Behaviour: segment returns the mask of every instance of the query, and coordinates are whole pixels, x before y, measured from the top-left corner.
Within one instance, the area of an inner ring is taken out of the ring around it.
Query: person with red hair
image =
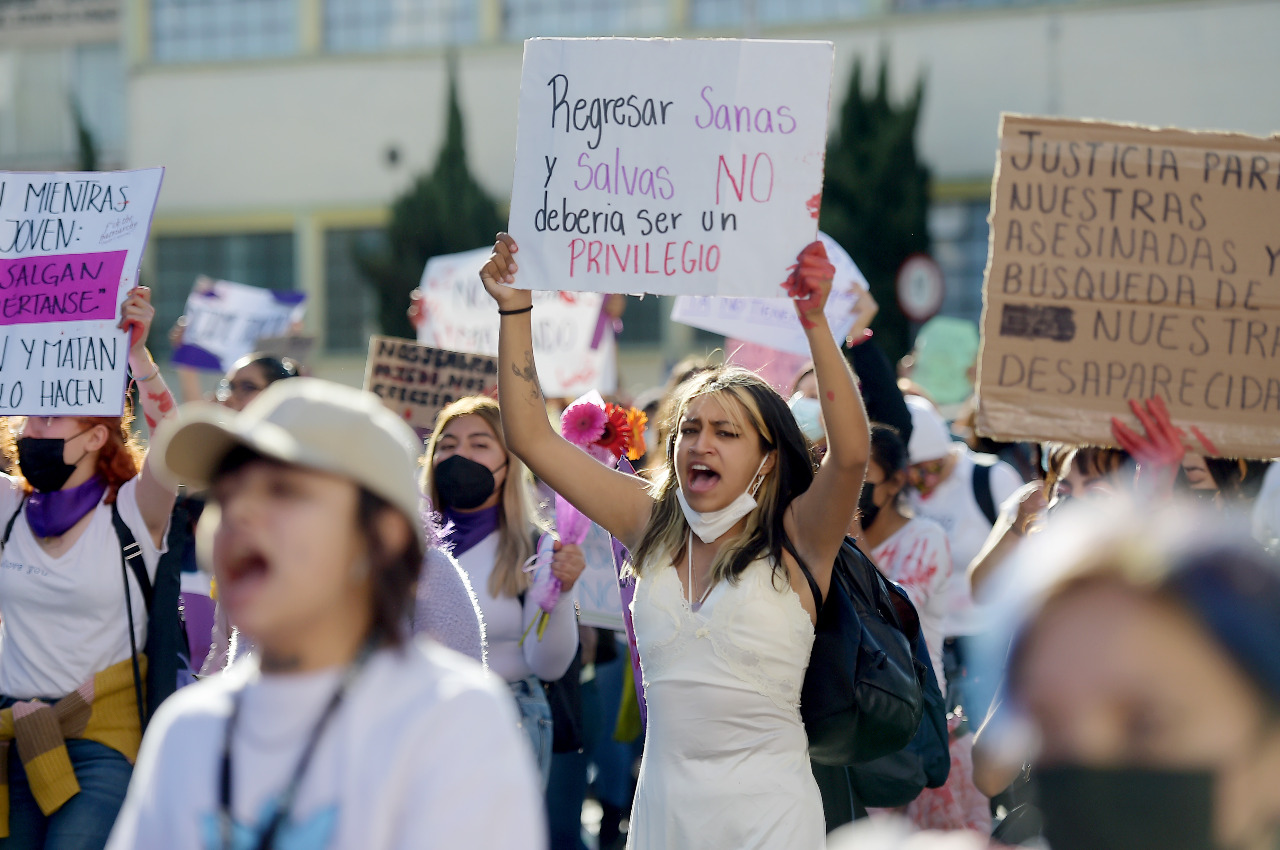
[[[135,677],[145,676],[146,658],[137,655],[147,636],[147,598],[135,572],[124,564],[125,551],[139,554],[149,580],[154,580],[177,488],[158,476],[132,430],[132,412],[113,417],[47,416],[11,417],[0,431],[3,451],[15,475],[0,475],[0,698],[0,767],[7,768],[7,781],[0,784],[0,847],[102,848],[119,811],[142,737],[142,709],[137,704]],[[120,329],[132,329],[127,363],[138,385],[143,412],[152,430],[174,410],[174,401],[145,345],[154,315],[147,287],[136,287],[123,303]],[[121,526],[133,540],[122,539]]]

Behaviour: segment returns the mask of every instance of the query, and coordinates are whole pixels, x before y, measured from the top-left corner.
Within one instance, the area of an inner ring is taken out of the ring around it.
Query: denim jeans
[[[52,815],[44,816],[32,794],[15,743],[10,744],[8,760],[10,807],[8,839],[0,839],[0,850],[100,850],[104,847],[123,802],[133,768],[124,755],[105,745],[90,740],[72,739],[65,742],[67,751],[81,790]]]
[[[520,717],[520,726],[528,738],[541,776],[544,791],[550,774],[553,737],[553,731],[551,710],[540,682],[536,677],[531,676],[525,679],[508,683],[516,703]]]

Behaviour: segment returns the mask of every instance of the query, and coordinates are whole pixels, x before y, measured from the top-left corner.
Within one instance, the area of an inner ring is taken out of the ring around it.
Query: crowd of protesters
[[[130,417],[12,417],[3,432],[9,475],[0,476],[0,815],[0,848],[586,848],[767,848],[976,846],[1046,842],[1052,847],[1274,848],[1280,838],[1280,475],[1265,462],[1220,457],[1173,422],[1160,399],[1134,400],[1130,422],[1114,421],[1115,447],[981,442],[971,426],[976,331],[947,320],[925,332],[897,375],[868,331],[877,305],[863,295],[847,340],[835,340],[824,313],[834,271],[820,242],[804,248],[784,286],[809,339],[812,363],[794,376],[787,398],[755,373],[729,364],[681,362],[665,386],[637,396],[652,430],[631,474],[609,466],[553,427],[539,383],[517,243],[501,233],[480,276],[501,318],[498,398],[465,397],[442,410],[425,441],[371,394],[305,376],[295,361],[259,352],[237,362],[208,401],[188,374],[179,408],[145,346],[155,312],[141,286],[125,300],[120,327],[131,330],[129,366],[152,439],[143,450]],[[947,781],[830,835],[799,702],[835,560],[847,537],[906,592],[946,704]],[[580,625],[572,595],[587,558],[551,507],[553,495],[607,531],[624,549],[634,635]],[[154,673],[170,670],[157,631],[174,617],[152,606],[169,571],[181,582],[185,665],[155,711]],[[587,796],[600,819],[589,837],[582,824]]]

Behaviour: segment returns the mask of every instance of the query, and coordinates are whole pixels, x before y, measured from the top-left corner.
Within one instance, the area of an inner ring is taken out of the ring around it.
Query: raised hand
[[[507,233],[502,232],[497,235],[493,251],[480,272],[481,281],[487,291],[497,304],[500,311],[522,310],[532,305],[531,291],[513,288],[518,267],[514,259],[514,254],[518,252],[518,247],[514,239]]]
[[[131,331],[130,348],[144,347],[155,315],[155,310],[150,301],[150,289],[145,286],[138,286],[131,290],[122,306],[122,316],[118,328]]]
[[[792,274],[781,284],[788,296],[792,298],[802,326],[807,329],[816,327],[823,316],[823,310],[831,290],[835,269],[828,259],[824,245],[816,240],[803,249],[797,257],[797,263],[790,268]]]
[[[1118,444],[1134,458],[1138,465],[1137,480],[1163,491],[1170,490],[1186,451],[1184,444],[1186,433],[1173,424],[1163,399],[1155,395],[1144,404],[1131,399],[1128,404],[1146,432],[1141,436],[1116,418],[1112,418],[1112,433]],[[1203,437],[1197,433],[1197,437],[1203,441]]]

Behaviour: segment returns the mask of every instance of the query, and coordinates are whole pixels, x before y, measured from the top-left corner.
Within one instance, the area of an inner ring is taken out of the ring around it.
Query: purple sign
[[[0,260],[0,326],[65,322],[81,320],[115,320],[117,313],[119,288],[125,266],[127,250],[100,253],[39,256]]]

